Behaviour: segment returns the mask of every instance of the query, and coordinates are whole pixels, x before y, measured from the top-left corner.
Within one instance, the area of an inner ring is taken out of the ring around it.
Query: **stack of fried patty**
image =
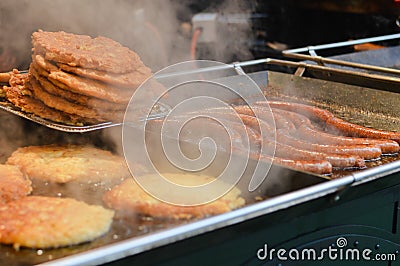
[[[144,81],[151,76],[151,70],[145,66],[136,53],[109,38],[103,37],[92,38],[85,35],[78,35],[62,32],[53,32],[37,31],[32,34],[32,42],[33,46],[32,63],[27,74],[21,74],[15,71],[11,74],[10,87],[5,88],[8,100],[25,111],[56,122],[79,125],[105,121],[118,121],[122,119],[126,106],[135,90]]]

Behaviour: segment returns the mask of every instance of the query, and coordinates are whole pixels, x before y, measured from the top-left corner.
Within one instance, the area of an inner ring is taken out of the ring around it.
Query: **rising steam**
[[[5,49],[17,60],[8,68],[28,69],[31,61],[31,33],[40,29],[47,31],[64,31],[79,34],[85,34],[93,37],[101,35],[111,38],[130,48],[138,53],[145,64],[155,72],[169,65],[189,59],[190,39],[191,29],[189,25],[182,33],[182,22],[190,22],[192,15],[198,12],[215,12],[226,13],[251,12],[251,7],[241,1],[217,1],[206,4],[200,1],[176,1],[154,0],[150,1],[106,0],[102,1],[84,0],[39,0],[35,1],[22,0],[2,1],[0,5],[0,55]],[[43,129],[45,137],[35,125],[31,126],[29,122],[18,119],[5,113],[1,113],[5,120],[12,120],[14,124],[10,128],[2,126],[1,134],[5,143],[2,147],[3,153],[3,160],[16,148],[23,145],[35,145],[55,143],[62,141],[73,142],[76,138],[78,143],[84,139],[93,142],[91,138],[85,138],[81,136],[64,134],[51,130]],[[107,146],[121,153],[120,129],[115,128],[96,135],[96,139],[105,137],[105,143],[110,136],[117,145],[105,145],[104,141],[95,141],[101,143],[97,146]],[[27,128],[34,127],[38,133],[25,134]],[[231,43],[226,38],[223,43]],[[10,134],[11,128],[16,134]]]

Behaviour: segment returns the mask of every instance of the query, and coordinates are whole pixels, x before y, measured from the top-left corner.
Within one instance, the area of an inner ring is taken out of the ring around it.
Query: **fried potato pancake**
[[[90,36],[67,33],[62,31],[58,32],[48,32],[40,30],[32,34],[32,43],[36,54],[44,54],[46,59],[66,64],[70,66],[87,68],[116,73],[124,73],[131,72],[143,64],[137,54],[126,47],[111,39],[104,37],[91,38]]]
[[[66,90],[60,88],[49,81],[46,77],[49,73],[45,70],[40,67],[34,62],[33,62],[30,67],[29,71],[41,85],[41,87],[49,93],[66,99],[73,102],[92,108],[104,110],[117,110],[124,111],[126,107],[126,104],[118,104],[99,99],[97,98],[89,97],[85,95],[79,94]]]
[[[66,183],[72,181],[79,181],[84,183],[97,182],[112,182],[116,180],[120,181],[126,177],[130,177],[130,173],[123,157],[115,155],[108,151],[88,146],[69,145],[63,146],[49,145],[43,146],[30,146],[17,149],[7,160],[7,164],[16,165],[20,168],[23,173],[33,180],[37,179],[59,183]]]
[[[98,98],[116,103],[122,103],[127,104],[134,92],[134,90],[127,90],[113,87],[104,83],[90,79],[84,78],[61,71],[55,71],[49,73],[48,79],[54,84],[65,90],[70,90],[77,93]]]
[[[98,98],[112,102],[117,103],[128,103],[134,91],[135,90],[117,88],[114,86],[110,85],[91,79],[81,77],[71,74],[64,72],[50,62],[46,60],[40,55],[34,55],[34,62],[44,69],[49,73],[47,77],[52,83],[65,90],[71,91],[75,93]]]
[[[61,111],[70,114],[75,114],[84,117],[93,118],[99,121],[106,121],[105,118],[102,118],[101,115],[99,116],[97,111],[89,108],[69,101],[63,98],[53,95],[49,93],[41,87],[37,80],[31,77],[30,82],[33,94],[34,97],[42,102],[46,105],[50,107]]]
[[[100,206],[86,204],[86,203],[67,198],[63,198],[36,196],[28,196],[8,203],[8,204],[0,206],[0,243],[13,245],[17,251],[20,247],[37,248],[53,248],[72,245],[90,241],[95,239],[103,235],[109,231],[114,213],[112,210],[108,210]]]
[[[32,57],[32,63],[34,63],[41,67],[36,69],[42,69],[46,71],[44,72],[40,72],[40,74],[46,77],[48,77],[49,72],[54,71],[58,71],[60,70],[57,66],[45,59],[44,58],[42,55],[33,54]]]
[[[136,53],[116,42],[105,37],[92,38],[88,36],[61,32],[47,32],[40,30],[32,34],[32,42],[33,46],[32,63],[29,70],[29,75],[22,79],[11,73],[9,83],[11,87],[0,89],[0,97],[4,96],[12,103],[27,113],[32,113],[42,118],[60,123],[79,126],[93,124],[106,121],[122,121],[128,104],[136,89],[147,79],[152,75],[151,70],[145,66]],[[143,93],[143,98],[156,96],[152,88]]]
[[[57,63],[57,65],[64,71],[73,73],[80,76],[100,81],[114,85],[119,87],[130,88],[136,88],[140,86],[144,81],[152,75],[152,73],[150,69],[144,65],[131,72],[120,74],[109,73],[109,72],[92,69],[87,69],[79,67],[72,67],[66,64]]]
[[[0,165],[0,205],[4,204],[11,201],[16,200],[27,195],[31,193],[32,190],[31,181],[24,176],[17,166],[9,165]]]
[[[49,93],[44,89],[40,85],[35,78],[31,78],[30,80],[34,97],[38,99],[48,106],[57,110],[70,114],[77,115],[82,117],[94,119],[100,122],[105,121],[122,121],[125,110],[116,111],[108,110],[95,109],[75,103],[69,101],[64,98],[53,95]]]
[[[245,201],[240,195],[241,191],[237,188],[234,188],[222,197],[212,202],[203,205],[193,206],[179,206],[166,203],[155,198],[146,193],[136,182],[133,178],[128,178],[119,185],[115,186],[112,190],[105,192],[103,199],[108,207],[115,209],[118,213],[118,215],[127,216],[134,214],[142,214],[154,217],[163,218],[183,219],[200,218],[207,216],[219,214],[226,212],[244,205]],[[188,175],[182,175],[178,177],[186,179],[195,177]],[[196,176],[196,178],[209,179],[205,176]]]
[[[30,89],[30,85],[28,79],[28,74],[19,74],[17,71],[11,74],[10,82],[10,87],[4,85],[3,89],[6,93],[7,99],[12,103],[23,111],[28,113],[32,113],[42,118],[57,122],[71,125],[75,125],[92,124],[98,120],[84,118],[76,115],[68,114],[59,111],[49,107],[42,102],[34,98]]]

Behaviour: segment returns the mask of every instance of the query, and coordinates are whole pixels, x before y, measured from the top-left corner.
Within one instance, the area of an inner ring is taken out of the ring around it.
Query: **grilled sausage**
[[[315,142],[319,144],[346,145],[355,145],[366,144],[375,145],[381,148],[383,154],[394,154],[399,152],[400,148],[399,144],[395,141],[391,140],[376,139],[366,138],[358,138],[354,137],[338,136],[332,135],[328,133],[316,130],[306,126],[300,126],[297,131],[299,137],[305,140]]]
[[[328,175],[332,173],[332,165],[328,161],[324,160],[295,160],[276,157],[272,158],[268,156],[253,153],[249,156],[255,160],[265,161],[265,162],[269,163],[273,162],[275,164],[286,167],[301,171],[310,172],[323,175]]]
[[[303,160],[325,160],[331,163],[333,167],[344,168],[365,168],[365,162],[363,158],[357,155],[337,154],[319,152],[315,151],[311,151],[306,149],[297,148],[290,145],[279,142],[276,145],[275,153],[277,157],[292,159]]]
[[[270,155],[264,154],[260,154],[260,145],[262,140],[264,145],[266,145],[267,151],[273,151],[274,145],[276,145],[282,154],[286,153],[284,147],[282,145],[275,142],[267,137],[264,141],[261,138],[259,131],[259,126],[263,126],[264,122],[253,117],[245,115],[241,115],[241,117],[248,128],[247,132],[252,143],[259,146],[255,149],[254,148],[250,150],[250,158],[257,160],[263,160],[270,163],[273,161],[274,163],[291,168],[302,171],[312,172],[318,174],[332,174],[332,165],[329,161],[320,159],[316,160],[311,160],[306,157],[304,153],[296,155],[298,159],[303,155],[303,158],[307,158],[307,160],[302,160],[286,158],[282,158]],[[314,156],[320,158],[324,157],[315,153]],[[240,154],[244,152],[236,150],[235,153]],[[362,163],[360,163],[358,167],[362,167]],[[291,157],[292,156],[296,153],[292,153]]]
[[[341,119],[336,117],[330,112],[326,110],[319,108],[297,103],[284,102],[276,101],[269,101],[268,103],[264,102],[257,102],[256,104],[261,106],[265,106],[268,104],[271,108],[275,108],[295,112],[300,113],[315,120],[324,121],[328,127],[338,130],[344,134],[349,136],[366,138],[381,139],[388,139],[396,141],[398,143],[400,143],[400,133],[380,130],[365,127],[345,121]],[[385,144],[382,142],[377,144],[383,149],[382,152],[385,153],[396,153],[400,150],[391,141]]]
[[[237,106],[233,108],[240,114],[242,114],[250,116],[255,116],[253,110],[255,110],[260,113],[261,112],[270,112],[270,110],[266,110],[262,107],[260,106],[256,106],[251,108],[247,106]],[[279,129],[295,130],[295,126],[294,125],[291,121],[283,119],[278,119],[276,118],[280,115],[276,113],[272,113],[275,123],[276,128]]]
[[[281,115],[280,119],[287,119],[293,122],[297,127],[296,137],[319,144],[338,145],[348,145],[352,146],[357,145],[373,145],[378,146],[383,154],[394,154],[399,152],[400,148],[399,144],[394,141],[390,140],[377,139],[363,138],[356,138],[341,136],[332,135],[317,129],[314,127],[309,119],[303,115],[288,111],[274,109],[274,113]]]
[[[292,146],[279,142],[281,138],[279,136],[283,134],[283,130],[279,130],[277,136],[277,141],[274,139],[266,137],[263,143],[268,151],[275,148],[275,155],[286,159],[303,160],[325,160],[331,163],[335,167],[345,168],[354,167],[361,168],[365,168],[365,163],[364,159],[359,156],[355,155],[338,154],[324,153],[316,151],[312,151],[305,149],[298,149]],[[255,142],[260,144],[261,140],[260,134],[250,125],[247,133],[252,135],[251,139]]]
[[[277,141],[297,148],[312,151],[332,154],[351,155],[362,157],[364,159],[369,160],[374,159],[378,159],[382,154],[381,150],[378,146],[374,145],[330,145],[318,144],[306,142],[291,136],[280,131],[277,135]]]
[[[330,174],[332,171],[332,164],[325,160],[296,160],[284,158],[273,158],[272,155],[267,155],[265,154],[259,155],[259,149],[257,150],[251,147],[250,152],[250,158],[257,160],[265,160],[269,162],[273,162],[280,165],[302,171],[312,172],[318,174]],[[247,132],[251,146],[252,146],[252,143],[259,143],[262,141],[259,133],[253,128],[255,127],[259,129],[259,126],[271,127],[265,123],[259,124],[259,121],[255,117],[245,116],[247,115],[242,115],[239,117],[243,120],[244,124],[253,125],[247,127]],[[226,125],[224,120],[224,125],[229,126],[234,132],[239,132],[238,127],[243,126],[228,119]],[[265,142],[266,147],[267,149],[274,148],[270,145],[276,145],[271,142]],[[243,150],[234,150],[233,152],[237,154],[243,153]],[[153,123],[162,123],[163,120],[159,120],[157,121],[150,121]],[[245,136],[237,136],[240,134],[234,134],[236,139],[238,137],[242,138]],[[240,142],[242,140],[235,140]]]
[[[274,163],[284,166],[296,169],[297,170],[316,173],[316,174],[320,174],[324,175],[333,173],[332,172],[332,166],[328,161],[322,160],[296,160],[284,159],[276,157],[274,159]]]
[[[332,128],[338,130],[343,133],[350,136],[359,137],[371,138],[382,139],[388,139],[396,141],[398,143],[400,143],[400,132],[393,132],[380,130],[369,128],[355,124],[350,123],[343,120],[335,117],[330,117],[326,122],[328,128]]]
[[[272,108],[285,110],[302,114],[314,120],[325,121],[330,118],[335,116],[332,113],[326,110],[311,106],[303,104],[290,102],[274,101],[270,101],[266,102],[256,102],[255,105],[266,106],[268,105]]]
[[[307,126],[311,128],[315,128],[310,120],[310,119],[303,115],[290,111],[279,109],[274,108],[273,111],[274,114],[279,116],[276,117],[279,118],[283,118],[292,122],[296,127],[297,128],[301,126]]]
[[[267,123],[263,120],[260,120],[255,117],[242,114],[239,114],[240,117],[245,125],[249,126],[260,132],[260,129],[263,130],[263,134],[266,135],[270,136],[268,137],[273,137],[276,130],[274,125],[271,125]]]

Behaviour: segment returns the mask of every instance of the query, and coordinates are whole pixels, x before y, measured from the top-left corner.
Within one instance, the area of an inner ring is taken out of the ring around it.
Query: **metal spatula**
[[[122,125],[122,122],[102,122],[98,124],[94,124],[85,126],[80,126],[68,125],[55,122],[42,118],[34,114],[25,112],[10,102],[5,98],[0,98],[0,109],[18,116],[29,120],[44,126],[57,130],[65,132],[76,133],[81,133],[93,131]],[[169,112],[170,108],[167,104],[157,103],[148,117],[142,119],[150,120],[160,118],[165,116]],[[0,86],[7,85],[10,78],[10,73],[0,73]],[[27,71],[20,71],[20,73],[27,73]]]
[[[65,132],[77,133],[81,133],[93,131],[122,125],[122,122],[105,122],[97,124],[90,125],[84,126],[75,126],[62,124],[50,121],[42,118],[30,113],[26,113],[5,99],[0,99],[0,109],[4,110],[13,114],[24,118],[44,126],[57,130]],[[155,106],[154,111],[145,119],[150,120],[164,117],[168,113],[170,109],[167,105],[159,103]]]

